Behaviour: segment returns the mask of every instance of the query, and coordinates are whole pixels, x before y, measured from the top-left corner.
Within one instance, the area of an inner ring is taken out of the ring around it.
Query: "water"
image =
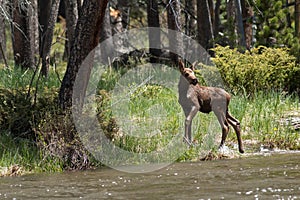
[[[157,171],[151,173],[139,174],[131,174],[114,170],[109,168],[87,171],[62,173],[56,174],[44,174],[28,175],[20,177],[6,177],[0,179],[0,199],[12,199],[16,200],[21,199],[265,199],[300,199],[300,153],[290,153],[288,154],[271,154],[249,157],[243,157],[239,159],[222,160],[192,163],[175,163]]]

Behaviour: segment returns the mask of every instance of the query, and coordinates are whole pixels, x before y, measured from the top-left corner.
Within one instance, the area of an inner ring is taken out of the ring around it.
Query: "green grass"
[[[106,113],[110,113],[108,118],[114,118],[122,129],[116,136],[115,144],[129,151],[138,152],[150,152],[157,149],[161,149],[170,142],[175,135],[179,133],[183,135],[183,129],[184,119],[184,115],[177,101],[177,94],[164,87],[157,85],[149,85],[145,84],[139,86],[134,89],[134,93],[129,93],[127,101],[121,102],[117,104],[112,103],[114,108],[111,107],[109,102],[105,108]],[[289,119],[292,113],[298,113],[298,118],[300,114],[299,96],[293,95],[289,95],[283,92],[273,91],[266,91],[264,92],[258,92],[249,97],[242,95],[233,96],[229,108],[230,112],[241,122],[242,133],[242,137],[245,142],[247,152],[253,152],[258,150],[261,145],[282,149],[296,150],[300,149],[300,140],[299,131],[294,130],[292,126],[282,122]],[[178,160],[192,160],[200,157],[209,151],[217,149],[221,138],[221,129],[213,113],[208,114],[198,113],[193,122],[193,137],[196,144],[194,148],[188,150]],[[236,147],[237,141],[236,136],[232,127],[226,143],[231,147]],[[118,109],[117,116],[111,109]]]
[[[0,130],[0,177],[2,172],[6,175],[12,173],[12,166],[17,166],[19,173],[34,171],[34,172],[43,171],[61,171],[63,168],[61,161],[39,147],[38,148],[37,143],[35,140],[35,134],[34,130],[38,130],[42,125],[42,120],[39,119],[46,117],[46,113],[53,113],[54,105],[57,99],[60,82],[57,75],[52,71],[48,79],[41,78],[38,81],[38,73],[34,77],[34,72],[31,70],[23,71],[17,68],[12,68],[10,69],[0,69]]]
[[[259,143],[272,147],[276,147],[282,149],[291,149],[296,150],[300,149],[300,135],[299,131],[296,131],[290,123],[285,123],[293,117],[300,117],[300,106],[299,97],[295,95],[288,95],[282,92],[269,91],[267,92],[258,92],[251,98],[246,98],[239,96],[234,98],[234,99],[230,106],[233,113],[241,120],[243,132],[243,138],[249,140],[257,141]]]
[[[63,169],[62,164],[59,160],[54,160],[49,156],[45,155],[40,149],[38,149],[34,142],[23,138],[19,138],[12,136],[9,132],[5,131],[0,133],[0,176],[5,174],[1,174],[2,171],[6,171],[7,175],[10,175],[11,172],[9,168],[12,166],[18,167],[20,174],[31,172],[43,172],[41,171],[49,172],[60,171]]]
[[[32,71],[10,70],[1,69],[0,76],[1,101],[0,106],[1,118],[0,123],[2,131],[0,135],[0,171],[16,165],[21,167],[25,171],[60,171],[68,167],[67,161],[62,159],[61,155],[56,155],[50,150],[48,142],[43,140],[48,137],[53,138],[66,134],[70,131],[69,124],[64,122],[64,118],[56,105],[57,94],[60,84],[56,74],[52,70],[48,80],[40,79],[38,83],[36,77],[31,92],[31,98],[34,93],[36,84],[38,87],[36,107],[29,106],[34,102],[25,99],[33,73]],[[100,123],[107,136],[113,140],[114,144],[125,150],[137,153],[149,153],[162,150],[173,139],[178,135],[182,139],[184,132],[184,115],[180,106],[177,101],[178,97],[177,91],[173,91],[164,86],[149,83],[128,85],[129,91],[120,101],[113,96],[113,89],[126,70],[119,70],[109,69],[104,73],[99,82],[96,106]],[[285,94],[284,92],[266,91],[264,92],[257,92],[250,97],[243,95],[233,96],[229,107],[230,112],[241,121],[242,137],[245,142],[246,152],[256,152],[262,144],[274,148],[300,150],[300,133],[292,128],[286,121],[292,117],[300,115],[300,104],[298,96]],[[178,156],[177,161],[198,160],[210,152],[217,152],[221,136],[221,129],[213,113],[208,114],[198,113],[193,122],[193,138],[196,145]],[[24,123],[28,125],[36,141],[29,137],[22,137],[22,128],[15,129],[16,125],[23,127]],[[237,142],[233,129],[231,129],[226,144],[232,148],[236,146]],[[68,145],[58,144],[55,151],[60,152],[60,148],[68,148]],[[17,119],[22,115],[22,123]],[[98,162],[91,158],[92,162]]]

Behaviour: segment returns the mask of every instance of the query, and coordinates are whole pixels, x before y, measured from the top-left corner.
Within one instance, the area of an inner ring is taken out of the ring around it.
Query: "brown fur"
[[[229,124],[233,127],[236,133],[238,141],[239,149],[239,153],[244,153],[241,137],[240,122],[229,114],[228,107],[230,100],[231,96],[224,90],[220,88],[214,87],[206,87],[199,84],[197,79],[194,73],[194,65],[190,68],[185,68],[183,61],[179,59],[179,69],[182,75],[181,75],[178,87],[179,89],[179,102],[183,109],[186,117],[185,122],[185,134],[184,138],[190,145],[192,140],[191,131],[192,121],[198,111],[206,113],[213,111],[217,118],[219,122],[222,129],[222,137],[220,146],[221,148],[224,144],[229,131]]]

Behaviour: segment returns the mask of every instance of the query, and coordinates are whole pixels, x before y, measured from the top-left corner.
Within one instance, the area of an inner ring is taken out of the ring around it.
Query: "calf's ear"
[[[195,68],[198,64],[198,62],[196,61],[194,61],[191,66],[190,69],[194,71],[196,68]]]
[[[183,73],[185,66],[181,58],[178,59],[178,64],[179,70],[182,74]]]

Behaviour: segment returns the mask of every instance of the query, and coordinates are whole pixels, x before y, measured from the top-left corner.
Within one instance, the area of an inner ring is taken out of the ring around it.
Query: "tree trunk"
[[[243,47],[244,48],[246,49],[245,35],[243,23],[242,9],[241,6],[241,0],[237,0],[235,1],[236,5],[236,9],[237,21],[238,27],[237,31],[238,30],[239,46],[243,48],[240,50],[244,51]]]
[[[42,59],[42,66],[41,73],[44,77],[48,77],[50,61],[50,54],[52,43],[53,36],[55,25],[57,18],[60,0],[53,0],[50,15],[49,20],[47,24],[47,29],[44,35],[43,34],[42,45],[42,51],[41,55]]]
[[[227,32],[228,42],[229,46],[232,48],[236,47],[237,42],[238,43],[236,35],[237,30],[236,29],[236,12],[234,0],[229,0],[226,2],[227,20],[226,25],[226,29],[225,31]]]
[[[252,5],[249,5],[247,1],[243,0],[241,0],[242,10],[243,22],[245,37],[246,49],[250,50],[250,49],[252,45],[253,35],[252,26],[253,10],[251,6]]]
[[[39,53],[39,32],[38,11],[38,4],[37,0],[31,0],[31,7],[28,11],[28,33],[30,40],[30,44],[32,51],[32,58],[34,62],[35,64],[36,62],[36,55],[40,54]]]
[[[212,26],[213,26],[215,22],[213,21],[215,21],[214,16],[215,18],[215,8],[214,1],[212,0],[208,0],[209,11],[211,19]]]
[[[66,34],[67,38],[65,48],[65,54],[66,58],[68,58],[70,54],[71,44],[73,43],[74,39],[76,25],[78,18],[78,9],[77,0],[64,0],[66,11],[66,30],[67,28]]]
[[[216,0],[215,11],[215,15],[214,19],[215,17],[214,26],[214,38],[217,38],[219,36],[220,20],[220,14],[221,0]]]
[[[295,34],[299,39],[300,41],[300,0],[295,0]]]
[[[300,0],[295,0],[295,36],[298,37],[298,38],[300,42]],[[300,59],[299,52],[298,53],[297,60],[295,61],[299,64],[300,63]]]
[[[42,0],[38,0],[39,14],[39,20],[40,28],[39,26],[40,34],[40,47],[42,47],[42,40],[43,40],[45,33],[46,32],[51,10],[52,0],[46,0],[48,1]],[[42,56],[41,52],[42,50],[42,48],[40,50],[40,56]]]
[[[213,51],[209,50],[214,47],[214,40],[212,24],[210,15],[209,8],[208,0],[197,0],[197,12],[198,32],[198,40],[201,46],[205,49],[211,54],[209,55],[213,55]]]
[[[98,45],[100,37],[100,28],[104,18],[105,14],[105,10],[107,6],[108,0],[87,0],[83,3],[77,24],[75,32],[76,37],[72,46],[66,72],[63,79],[59,94],[59,101],[62,108],[65,109],[72,107],[72,100],[73,88],[76,77],[80,66],[89,53]],[[88,65],[86,69],[82,69],[86,72],[81,78],[80,95],[77,100],[82,103],[85,95],[87,85],[92,67],[92,65]]]
[[[180,14],[180,2],[177,0],[167,0],[168,2],[167,9],[167,13],[168,29],[172,30],[174,31],[169,31],[168,35],[169,43],[170,57],[171,61],[172,61],[177,64],[178,62],[178,54],[183,56],[183,41],[180,40],[179,33],[181,31]]]
[[[111,7],[110,8],[110,12],[112,31],[113,39],[115,50],[120,54],[126,53],[127,52],[126,50],[127,44],[124,43],[124,35],[120,33],[122,33],[124,32],[122,14],[121,10],[115,9]]]
[[[6,31],[5,26],[5,20],[4,16],[3,16],[0,11],[0,46],[1,44],[0,49],[0,63],[3,59],[4,62],[6,62],[6,36],[5,29]],[[5,0],[0,0],[0,7],[4,8],[6,7],[6,3]]]
[[[81,7],[82,7],[83,0],[77,0],[77,4],[78,8],[77,7],[78,13],[78,15],[81,11]]]
[[[35,56],[38,52],[38,44],[37,11],[37,4],[36,0],[31,0],[24,4],[20,4],[20,1],[16,0],[13,0],[13,9],[12,13],[13,23],[11,24],[12,32],[12,37],[14,54],[15,64],[23,69],[33,68],[35,65]]]
[[[149,38],[149,47],[150,47],[149,51],[151,55],[150,60],[151,63],[157,63],[161,54],[161,40],[160,31],[159,26],[160,28],[159,16],[159,12],[158,7],[157,0],[149,0],[147,5],[148,21],[148,25],[149,27],[153,27],[156,29],[150,29],[148,34]]]
[[[197,34],[197,30],[196,13],[196,0],[190,0],[185,2],[186,16],[185,22],[187,27],[186,30],[186,34],[191,37],[194,38],[195,38]]]
[[[109,3],[108,3],[103,21],[100,31],[101,31],[100,35],[100,39],[101,47],[100,45],[101,54],[101,58],[104,62],[108,63],[112,62],[115,53],[114,44],[112,36],[112,29],[110,17],[109,8],[110,7]],[[104,42],[103,44],[102,42]]]
[[[118,0],[118,8],[122,14],[122,25],[124,30],[127,30],[129,25],[130,15],[130,8],[128,2],[130,1],[126,0]]]

